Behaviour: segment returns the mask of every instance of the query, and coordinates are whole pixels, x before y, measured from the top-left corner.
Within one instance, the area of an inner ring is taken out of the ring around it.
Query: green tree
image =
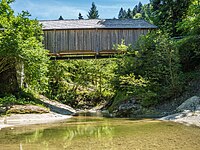
[[[143,4],[142,11],[142,18],[146,20],[151,23],[153,23],[152,20],[151,10],[152,12],[151,8],[152,10],[151,4],[145,4],[144,6]]]
[[[80,12],[78,17],[79,21],[80,19],[84,19],[81,13]]]
[[[139,2],[137,8],[137,13],[141,13],[142,9],[143,6],[141,2]]]
[[[93,1],[91,9],[89,11],[87,17],[88,15],[88,19],[98,19],[99,17],[98,11],[96,6],[94,2]]]
[[[182,19],[186,14],[191,0],[151,0],[150,2],[152,6],[153,21],[155,25],[159,26],[160,28],[168,33],[172,36],[179,36],[180,34],[177,30],[177,26],[176,28],[177,23],[182,21]]]
[[[47,79],[45,75],[47,68],[48,57],[47,56],[47,51],[43,49],[42,41],[43,39],[41,26],[37,20],[29,20],[30,13],[24,11],[20,14],[15,17],[14,12],[11,8],[10,5],[12,1],[2,0],[0,3],[0,25],[2,30],[0,32],[0,63],[0,78],[5,80],[0,80],[0,93],[11,93],[16,92],[19,88],[19,82],[22,86],[22,80],[19,80],[23,77],[25,82],[28,83],[30,88],[38,90],[45,89]]]
[[[153,105],[164,100],[166,100],[172,97],[175,97],[181,92],[182,86],[180,79],[181,72],[180,67],[180,61],[179,57],[178,50],[174,41],[170,39],[167,35],[164,35],[158,32],[158,33],[151,32],[145,36],[142,36],[134,48],[130,46],[126,46],[127,53],[123,55],[121,59],[118,60],[118,67],[116,70],[116,76],[114,84],[117,92],[123,92],[127,96],[135,97],[139,100],[145,105]],[[124,45],[120,45],[118,49],[124,49]]]
[[[126,17],[128,19],[132,19],[133,18],[131,9],[129,8],[127,12]]]
[[[178,30],[182,31],[183,33],[183,35],[199,35],[200,33],[200,1],[198,0],[192,0],[192,2],[189,7],[187,14],[183,20],[178,25]]]
[[[118,19],[124,19],[125,17],[124,10],[125,9],[121,8],[118,15]]]
[[[60,16],[58,20],[64,20],[62,16]]]
[[[192,3],[191,3],[187,14],[183,21],[178,24],[178,30],[180,30],[181,31],[183,36],[184,36],[180,41],[179,39],[177,46],[178,46],[181,57],[181,62],[184,71],[189,71],[194,70],[196,66],[200,65],[199,59],[200,59],[200,17],[200,1],[198,0],[192,0]]]
[[[133,13],[133,17],[137,14],[138,6],[137,5],[133,8],[132,15]]]
[[[113,88],[111,81],[114,77],[114,73],[113,71],[116,65],[114,60],[110,59],[104,60],[78,60],[56,61],[52,61],[49,68],[49,89],[48,94],[51,98],[70,104],[75,107],[78,105],[86,103],[94,106],[100,101],[108,101],[112,97],[114,93]]]
[[[137,19],[142,19],[142,17],[143,19],[142,14],[138,13],[136,14],[135,14],[134,18]]]

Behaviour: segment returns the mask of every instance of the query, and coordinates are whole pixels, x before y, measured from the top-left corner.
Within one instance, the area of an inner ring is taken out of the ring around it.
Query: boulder
[[[200,97],[196,96],[194,96],[188,99],[177,108],[178,111],[182,111],[187,110],[193,111],[200,110]]]
[[[120,104],[116,110],[112,112],[113,116],[118,117],[133,117],[138,115],[143,114],[143,108],[140,103],[135,100],[135,98],[131,98],[131,99],[125,101]]]

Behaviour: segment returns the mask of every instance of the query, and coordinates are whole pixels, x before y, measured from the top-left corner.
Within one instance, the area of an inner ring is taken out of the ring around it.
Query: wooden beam
[[[74,55],[90,55],[94,56],[103,55],[110,55],[119,54],[123,53],[121,51],[113,50],[103,50],[99,52],[98,53],[94,51],[84,50],[81,51],[80,49],[80,51],[76,50],[72,51],[70,51],[55,53],[49,53],[49,56],[55,56],[60,57]]]
[[[78,55],[74,56],[68,56],[70,55],[66,56],[54,56],[49,59],[52,60],[70,60],[85,59],[99,59],[110,58],[114,58],[114,55],[95,55],[97,56],[93,55],[88,56],[90,55],[81,55],[83,56]]]

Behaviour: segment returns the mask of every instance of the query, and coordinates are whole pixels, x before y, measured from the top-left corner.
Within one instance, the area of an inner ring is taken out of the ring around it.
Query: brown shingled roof
[[[126,19],[122,20],[116,19],[87,19],[85,20],[45,20],[39,22],[43,25],[43,30],[60,29],[98,29],[132,29],[130,28],[137,29],[146,28],[150,28],[153,29],[158,27],[149,23],[144,20],[140,19]]]

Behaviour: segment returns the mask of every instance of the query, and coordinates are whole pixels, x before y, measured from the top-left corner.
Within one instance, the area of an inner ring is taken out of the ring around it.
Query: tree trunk
[[[17,74],[16,70],[15,65],[11,64],[13,65],[11,65],[7,64],[7,66],[9,65],[9,67],[4,71],[0,73],[0,95],[8,94],[12,93],[10,94],[17,92],[19,90],[19,86],[17,80]]]

